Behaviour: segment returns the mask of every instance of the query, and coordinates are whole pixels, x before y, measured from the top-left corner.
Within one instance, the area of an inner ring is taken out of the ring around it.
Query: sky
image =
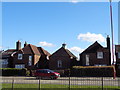
[[[61,47],[63,43],[66,43],[66,48],[68,49],[79,58],[79,54],[89,46],[95,42],[96,41],[97,41],[106,48],[106,38],[109,34],[111,38],[110,25],[110,16],[109,3],[107,2],[3,2],[2,5],[2,44],[0,45],[0,49],[5,49],[3,50],[10,49],[15,49],[16,47],[16,43],[19,39],[21,42],[23,47],[25,40],[28,44],[32,44],[35,45],[39,47],[43,47],[46,50],[52,54],[53,53]],[[113,10],[113,14],[114,34],[114,44],[118,44],[118,5],[117,1],[112,3]]]

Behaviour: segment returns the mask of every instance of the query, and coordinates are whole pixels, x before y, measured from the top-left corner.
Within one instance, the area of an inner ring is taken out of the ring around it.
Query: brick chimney
[[[110,38],[108,34],[106,39],[107,43],[107,47],[110,51]]]
[[[66,44],[64,43],[63,42],[62,47],[65,48]]]
[[[106,39],[107,45],[107,49],[109,49],[109,65],[111,65],[111,54],[110,50],[111,52],[110,47],[110,38],[108,34]]]
[[[25,40],[24,47],[27,46],[27,42]]]
[[[16,49],[17,51],[21,49],[21,43],[19,39],[16,43]]]

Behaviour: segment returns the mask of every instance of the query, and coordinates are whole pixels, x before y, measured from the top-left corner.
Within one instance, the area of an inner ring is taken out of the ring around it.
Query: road
[[[104,76],[103,81],[102,83],[102,78],[98,77],[99,78],[93,77],[70,77],[70,84],[73,85],[90,85],[88,86],[92,85],[97,86],[102,86],[102,84],[105,86],[120,86],[120,78],[113,79],[112,77],[105,77]],[[14,81],[14,83],[27,84],[37,84],[39,83],[39,79],[37,79],[34,77],[21,77],[18,76],[14,77],[0,77],[0,83],[12,83],[13,79]],[[69,77],[61,77],[55,80],[52,80],[48,79],[40,80],[40,83],[43,84],[59,84],[68,85],[69,83]]]

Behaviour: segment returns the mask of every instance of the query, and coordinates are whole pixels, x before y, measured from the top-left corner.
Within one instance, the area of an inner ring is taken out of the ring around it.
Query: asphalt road
[[[102,78],[98,77],[99,78],[93,77],[70,77],[70,84],[73,85],[89,85],[102,86],[102,84],[105,86],[120,86],[120,78],[113,79],[112,77],[105,77],[104,76],[103,81],[102,83]],[[37,79],[34,77],[21,77],[18,76],[14,77],[0,77],[0,83],[12,83],[14,79],[14,83],[27,84],[37,84],[39,83],[39,79]],[[68,85],[69,83],[69,77],[61,77],[55,80],[45,79],[40,80],[40,83],[43,84],[59,84]]]

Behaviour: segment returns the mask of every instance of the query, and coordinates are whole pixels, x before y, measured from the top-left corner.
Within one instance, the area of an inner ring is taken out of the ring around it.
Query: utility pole
[[[115,62],[114,59],[114,41],[113,43],[114,39],[114,35],[113,32],[114,34],[113,30],[114,32],[113,28],[113,24],[112,11],[112,2],[111,4],[112,0],[109,0],[110,4],[110,19],[111,27],[111,31],[112,43],[112,49],[111,53],[113,61],[112,64],[113,62],[113,66]]]

